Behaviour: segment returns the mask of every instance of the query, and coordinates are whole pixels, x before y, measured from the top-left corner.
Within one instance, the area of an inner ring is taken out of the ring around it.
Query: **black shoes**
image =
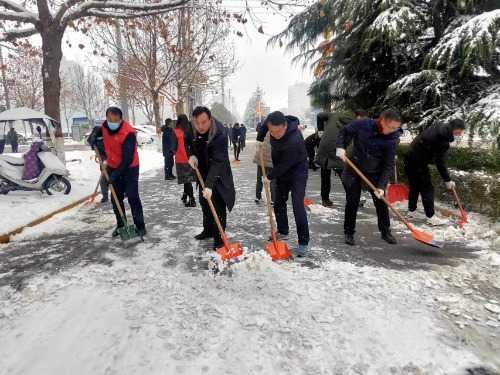
[[[181,200],[186,204],[187,198],[188,197],[187,194],[184,193],[182,196]]]
[[[192,196],[188,196],[188,197],[185,203],[185,207],[196,207],[196,201],[194,197]]]
[[[354,246],[355,244],[354,236],[351,234],[345,234],[345,242],[347,245]]]
[[[139,237],[143,238],[147,233],[147,232],[146,228],[136,228],[136,232]]]
[[[102,198],[100,202],[102,204],[107,203],[109,200],[110,199],[106,196]]]
[[[167,176],[166,175],[165,180],[174,180],[177,178],[173,175],[169,176]]]
[[[205,240],[211,238],[213,238],[213,235],[205,231],[202,231],[202,232],[194,237],[197,240],[202,241],[200,240]]]
[[[397,244],[397,240],[394,238],[390,232],[386,232],[388,233],[382,233],[381,238],[385,241],[390,244]]]
[[[333,202],[331,200],[327,199],[328,200],[323,200],[322,203],[323,206],[329,208],[333,207]]]

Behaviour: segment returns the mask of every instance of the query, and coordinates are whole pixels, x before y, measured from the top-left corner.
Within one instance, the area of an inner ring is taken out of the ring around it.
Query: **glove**
[[[208,188],[205,188],[203,191],[203,196],[206,200],[210,200],[212,196],[212,189]]]
[[[196,156],[192,156],[190,157],[188,162],[190,166],[194,169],[196,169],[198,166],[198,160]]]
[[[379,199],[382,199],[383,196],[384,198],[385,192],[383,189],[376,189],[374,192],[375,196]]]
[[[337,148],[336,151],[336,156],[342,160],[346,159],[345,158],[346,153],[345,149],[341,148]]]
[[[450,190],[454,189],[456,185],[454,181],[447,181],[449,182],[445,182],[445,185],[448,190]]]

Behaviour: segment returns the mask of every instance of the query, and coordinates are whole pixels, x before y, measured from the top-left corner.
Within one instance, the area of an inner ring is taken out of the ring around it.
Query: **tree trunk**
[[[3,55],[2,51],[2,47],[0,45],[0,63],[2,67],[2,82],[4,90],[4,97],[5,101],[6,109],[10,109],[10,104],[9,89],[6,77],[6,66],[4,63]]]
[[[60,70],[60,66],[62,58],[62,46],[61,46],[64,30],[56,29],[50,29],[41,31],[43,56],[42,67],[43,89],[44,105],[45,113],[56,121],[56,129],[55,134],[56,138],[55,147],[57,156],[64,161],[64,139],[60,119],[60,93],[61,89]]]
[[[151,92],[151,96],[153,103],[153,109],[155,125],[157,130],[160,129],[161,125],[161,116],[160,111],[159,96],[158,92],[153,91]]]

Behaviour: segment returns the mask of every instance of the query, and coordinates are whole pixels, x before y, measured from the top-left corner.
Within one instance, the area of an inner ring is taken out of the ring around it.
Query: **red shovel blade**
[[[461,219],[459,220],[458,224],[462,229],[467,222],[468,222],[468,218],[465,212],[463,212],[462,215]]]
[[[387,199],[391,205],[392,204],[398,202],[404,201],[408,200],[409,194],[409,188],[402,184],[389,184],[387,190]]]
[[[412,227],[411,229],[412,237],[416,240],[424,244],[438,248],[442,248],[444,246],[444,242],[434,239],[433,235],[416,229]]]
[[[217,252],[220,256],[223,261],[227,261],[242,255],[243,251],[242,247],[240,243],[226,243],[228,244],[216,250],[218,251]]]
[[[273,261],[282,260],[286,260],[290,258],[292,254],[290,249],[287,243],[285,242],[279,241],[275,241],[277,242],[269,242],[266,246],[266,251],[271,257]]]
[[[315,203],[314,202],[314,201],[308,198],[305,198],[304,201],[304,205],[307,207]]]

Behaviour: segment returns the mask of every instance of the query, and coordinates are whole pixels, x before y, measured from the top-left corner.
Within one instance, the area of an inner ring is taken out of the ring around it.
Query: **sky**
[[[312,82],[312,71],[307,67],[304,71],[301,66],[291,63],[293,55],[278,47],[266,47],[269,36],[278,33],[286,27],[287,23],[281,16],[263,13],[257,13],[266,35],[260,34],[255,26],[248,22],[244,37],[234,37],[235,48],[241,67],[229,78],[227,87],[231,88],[231,94],[235,97],[238,111],[241,117],[251,95],[259,85],[264,91],[266,103],[275,110],[287,107],[287,90],[289,86],[297,82]]]

